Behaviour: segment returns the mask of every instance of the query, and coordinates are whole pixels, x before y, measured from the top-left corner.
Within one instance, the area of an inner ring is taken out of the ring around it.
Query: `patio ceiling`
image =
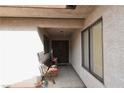
[[[50,36],[52,38],[69,38],[72,34],[74,31],[77,31],[81,29],[77,28],[46,28],[43,30],[47,31],[47,32]]]

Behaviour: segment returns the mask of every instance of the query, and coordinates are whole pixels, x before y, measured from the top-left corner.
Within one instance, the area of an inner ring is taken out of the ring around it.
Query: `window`
[[[92,73],[96,74],[97,75],[101,78],[102,78],[102,24],[100,21],[98,22],[90,28],[90,46],[91,44],[90,51],[90,62],[91,64],[90,65]]]
[[[82,44],[83,42],[82,47],[83,45],[82,49],[83,48],[82,52],[83,50],[83,61],[82,65],[87,69],[89,69],[89,30],[88,29],[84,31],[82,35]]]
[[[103,55],[102,50],[102,21],[101,19],[99,20],[82,32],[82,56],[83,54],[82,60],[83,58],[82,63],[83,67],[85,68],[98,79],[101,81],[103,81],[103,57],[102,53]]]
[[[47,36],[44,35],[44,53],[49,53],[50,51],[50,42]]]

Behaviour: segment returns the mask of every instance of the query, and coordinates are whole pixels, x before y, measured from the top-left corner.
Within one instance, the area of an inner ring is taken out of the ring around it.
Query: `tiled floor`
[[[55,79],[55,84],[53,84],[53,83],[49,81],[48,88],[84,88],[85,86],[78,76],[77,74],[71,66],[61,66],[57,67],[59,68],[59,74]],[[10,87],[14,88],[12,87],[17,88],[28,88],[35,87],[36,82],[39,78],[40,77],[36,77],[29,80],[26,80],[22,82],[20,82],[16,84],[10,86]]]

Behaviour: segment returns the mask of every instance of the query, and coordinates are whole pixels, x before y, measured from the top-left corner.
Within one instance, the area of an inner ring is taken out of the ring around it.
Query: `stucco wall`
[[[124,37],[124,6],[100,6],[96,8],[86,20],[84,23],[84,26],[82,30],[84,29],[93,23],[98,19],[101,17],[103,18],[103,48],[104,70],[104,85],[82,67],[81,64],[82,60],[81,55],[81,32],[75,32],[72,37],[71,42],[71,53],[72,55],[71,60],[72,64],[75,69],[80,76],[83,81],[86,85],[88,87],[124,87],[124,55]]]
[[[59,19],[55,18],[57,19],[48,18],[44,19],[46,18],[42,19],[44,18],[13,18],[15,17],[11,18],[3,17],[1,18],[0,16],[0,29],[5,29],[6,31],[6,27],[13,28],[11,27],[15,28],[19,28],[18,27],[23,29],[23,28],[27,27],[25,28],[31,29],[35,27],[36,29],[36,27],[47,28],[82,28],[82,27],[84,20],[78,19],[67,19],[61,18],[63,19]]]
[[[42,28],[38,28],[38,33],[42,43],[44,44],[44,35],[48,37],[50,41],[50,50],[51,48],[51,38],[49,34]]]

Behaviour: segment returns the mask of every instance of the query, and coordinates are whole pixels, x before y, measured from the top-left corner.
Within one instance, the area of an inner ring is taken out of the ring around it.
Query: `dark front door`
[[[67,40],[63,40],[65,41],[61,40],[63,41],[53,40],[52,42],[53,56],[58,58],[58,64],[65,63],[69,63],[69,41]]]

